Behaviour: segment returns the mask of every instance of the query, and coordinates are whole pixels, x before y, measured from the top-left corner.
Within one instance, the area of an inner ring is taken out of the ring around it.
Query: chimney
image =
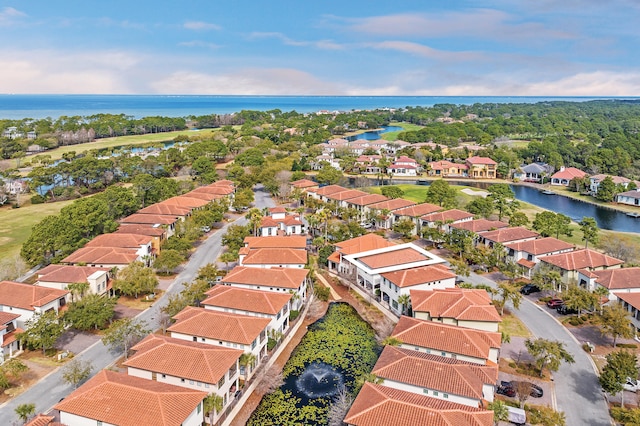
[[[565,166],[561,166],[560,168],[560,172],[563,172],[565,170]]]

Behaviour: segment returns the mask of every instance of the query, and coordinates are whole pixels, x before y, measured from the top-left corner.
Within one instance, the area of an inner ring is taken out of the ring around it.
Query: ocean
[[[419,106],[428,107],[437,104],[447,104],[469,105],[477,103],[533,103],[549,101],[567,101],[580,102],[599,99],[639,99],[632,97],[627,98],[615,97],[546,97],[436,96],[281,96],[225,96],[203,95],[20,95],[2,94],[0,98],[0,119],[21,119],[26,118],[39,119],[49,117],[55,119],[62,116],[88,116],[100,113],[118,114],[122,113],[137,118],[153,116],[182,117],[216,114],[221,115],[247,110],[265,111],[278,109],[284,112],[295,111],[302,113],[315,112],[324,110],[333,111],[368,110],[379,108],[401,108],[409,106]]]

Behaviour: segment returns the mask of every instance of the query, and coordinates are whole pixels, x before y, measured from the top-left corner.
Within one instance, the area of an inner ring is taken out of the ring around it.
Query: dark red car
[[[562,299],[554,298],[547,301],[547,307],[555,309],[559,307],[564,305],[564,301]]]

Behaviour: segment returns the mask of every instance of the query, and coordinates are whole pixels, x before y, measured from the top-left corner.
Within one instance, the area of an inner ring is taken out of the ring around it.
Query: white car
[[[640,385],[637,380],[628,377],[626,381],[623,385],[624,390],[635,392],[639,390],[640,389]]]
[[[368,222],[362,222],[361,221],[360,226],[366,229],[372,228],[372,224]]]

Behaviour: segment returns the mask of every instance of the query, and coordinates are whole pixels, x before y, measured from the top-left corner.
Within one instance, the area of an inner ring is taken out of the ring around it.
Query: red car
[[[555,309],[559,307],[564,305],[564,300],[555,298],[548,301],[547,302],[547,307]]]

